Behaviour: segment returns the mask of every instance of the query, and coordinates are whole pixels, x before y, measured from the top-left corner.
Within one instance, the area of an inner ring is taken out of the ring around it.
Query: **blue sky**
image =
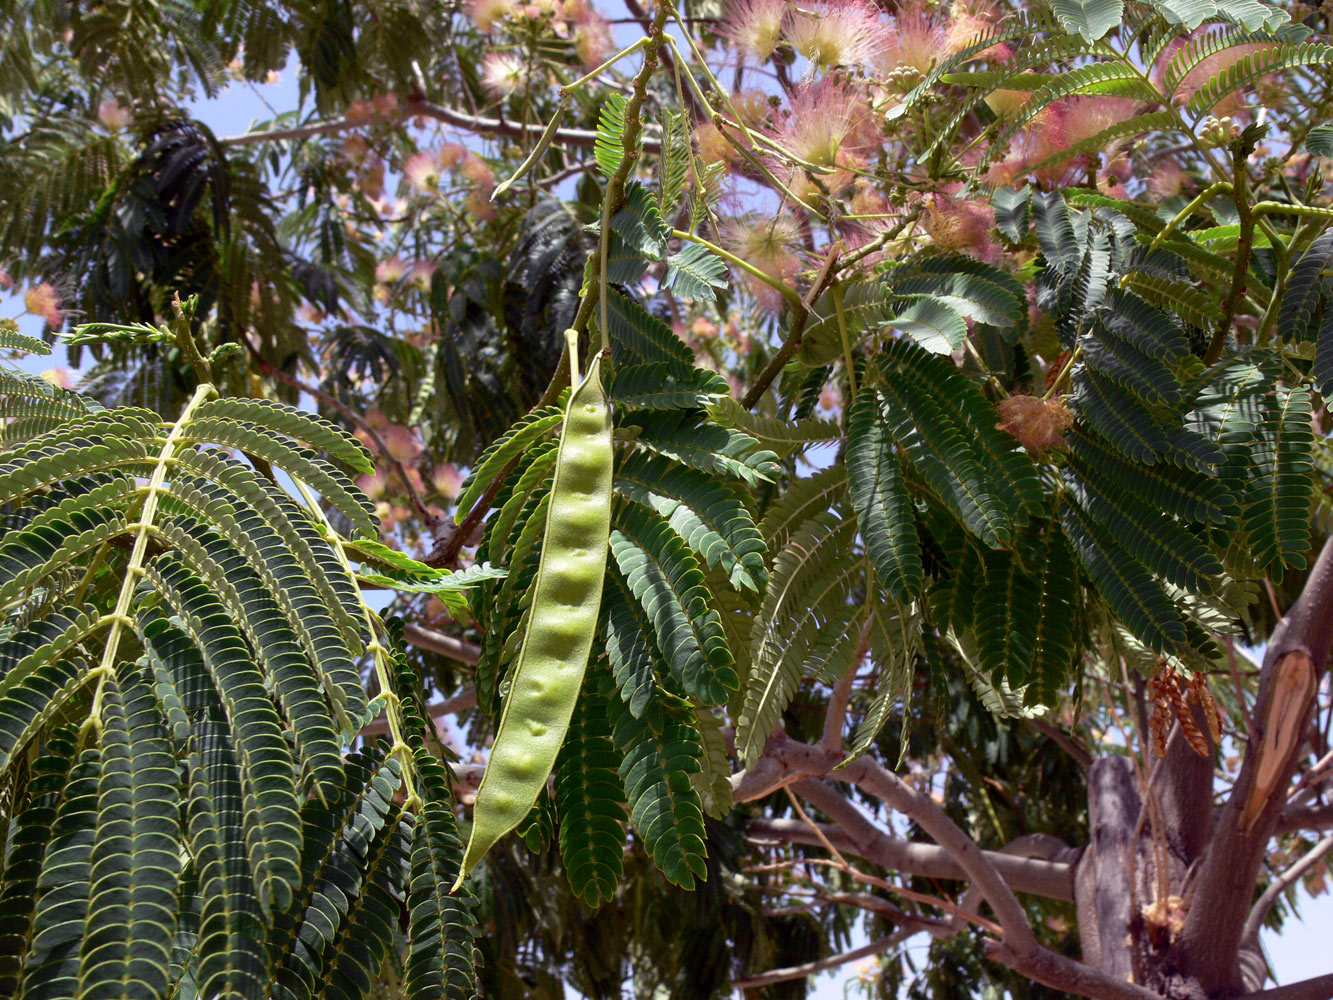
[[[1312,900],[1301,889],[1298,904],[1303,920],[1290,922],[1280,936],[1265,931],[1264,943],[1280,984],[1333,972],[1333,954],[1329,948],[1329,927],[1333,927],[1333,898],[1328,895]],[[265,103],[282,111],[294,107],[297,99],[296,75],[289,70],[274,84],[255,87],[238,83],[218,99],[195,105],[191,110],[221,137],[246,131],[252,122],[273,117]],[[839,1000],[863,995],[853,987],[861,963],[856,963],[818,978],[813,1000]],[[64,364],[63,351],[58,347],[53,358],[30,358],[24,366],[33,371]],[[21,297],[0,298],[0,316],[13,316],[23,309]],[[40,333],[40,324],[30,316],[20,320],[23,331],[34,334]],[[924,954],[925,937],[909,939],[905,946]],[[856,947],[866,942],[859,936],[851,946]]]

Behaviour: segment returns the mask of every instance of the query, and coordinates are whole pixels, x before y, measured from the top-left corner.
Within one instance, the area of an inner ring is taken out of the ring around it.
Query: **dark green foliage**
[[[1310,393],[1303,389],[1291,389],[1263,398],[1263,416],[1251,454],[1254,465],[1250,472],[1250,483],[1245,493],[1242,520],[1258,565],[1264,567],[1277,579],[1281,579],[1284,565],[1302,570],[1307,565],[1306,554],[1310,545],[1310,518],[1311,496],[1309,478],[1312,469],[1311,452],[1313,433],[1311,426]]]
[[[654,511],[621,505],[615,514],[611,538],[611,556],[656,629],[660,648],[678,684],[706,704],[718,704],[739,684],[716,611],[710,608],[703,575],[670,524]]]
[[[883,425],[883,401],[872,384],[862,388],[848,414],[848,442],[846,460],[852,502],[880,584],[896,599],[906,599],[921,589],[923,573],[913,509],[899,461]]]
[[[622,760],[612,740],[605,694],[591,686],[585,687],[571,722],[571,728],[556,764],[555,797],[562,860],[573,893],[593,908],[614,893],[621,877],[626,815],[621,805],[618,772]]]
[[[100,780],[96,836],[91,857],[91,883],[88,928],[81,945],[79,994],[86,997],[159,998],[169,996],[168,970],[178,905],[177,887],[181,825],[177,767],[166,732],[165,722],[143,675],[131,675],[122,686],[109,677],[103,694],[102,769]]]
[[[624,756],[619,771],[629,806],[634,829],[657,866],[670,881],[685,888],[693,888],[696,878],[705,878],[705,832],[700,799],[689,778],[700,771],[702,750],[696,728],[683,718],[678,709],[667,707],[636,720],[621,704],[610,700],[615,745]]]

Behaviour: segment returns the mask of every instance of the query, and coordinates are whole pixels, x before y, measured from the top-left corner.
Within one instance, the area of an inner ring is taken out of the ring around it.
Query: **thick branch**
[[[1266,846],[1276,828],[1296,762],[1296,749],[1306,724],[1333,637],[1333,541],[1327,541],[1297,600],[1270,638],[1261,671],[1253,725],[1238,778],[1216,822],[1213,838],[1203,859],[1198,882],[1178,944],[1184,971],[1196,977],[1204,991],[1212,995],[1240,989],[1238,958],[1244,926]]]
[[[430,629],[410,623],[405,625],[404,637],[407,642],[422,649],[474,666],[479,661],[480,649],[476,644]]]
[[[820,826],[820,832],[838,850],[905,874],[951,880],[966,880],[968,876],[956,859],[938,845],[913,842],[885,833],[840,792],[824,782],[807,777],[793,785],[792,790],[831,819],[834,825]],[[1068,901],[1073,899],[1071,864],[1063,860],[1044,860],[986,851],[986,856],[1015,891]],[[821,846],[820,837],[803,822],[783,819],[756,819],[749,824],[751,834],[814,846]]]
[[[850,831],[869,823],[840,796],[816,782],[808,787],[798,775],[809,777],[831,775],[837,766],[837,778],[857,785],[915,821],[984,895],[997,919],[1004,940],[987,942],[987,954],[1019,972],[1052,987],[1098,1000],[1161,1000],[1158,994],[1058,954],[1038,942],[1026,914],[1001,870],[1001,859],[1021,860],[983,851],[929,796],[914,788],[870,758],[863,756],[847,763],[842,753],[828,753],[778,734],[767,741],[761,765],[770,757],[777,765],[768,778],[787,784],[802,780],[798,790]],[[743,787],[746,775],[738,775],[735,780]]]
[[[913,787],[869,757],[861,756],[841,770],[846,778],[911,818],[943,848],[957,860],[972,882],[985,896],[1003,929],[1006,950],[1020,957],[1032,956],[1042,950],[1034,935],[1026,914],[1009,886],[996,869],[991,859],[928,795]]]
[[[1298,809],[1289,809],[1280,816],[1275,829],[1276,834],[1283,834],[1303,830],[1322,830],[1333,829],[1333,804],[1326,804],[1321,806]]]
[[[1133,972],[1133,954],[1125,944],[1133,915],[1131,879],[1126,876],[1133,868],[1136,845],[1136,829],[1142,805],[1131,759],[1124,756],[1107,756],[1096,760],[1088,770],[1089,845],[1081,860],[1076,888],[1082,956],[1085,962],[1121,979],[1129,979]]]
[[[1015,955],[1001,943],[991,943],[987,950],[989,957],[1002,962],[1014,970],[1051,988],[1099,1000],[1161,1000],[1160,995],[1139,985],[1114,978],[1090,966],[1065,957],[1045,948],[1039,948],[1035,953],[1025,956]]]
[[[1234,997],[1233,1000],[1333,1000],[1333,973],[1266,990],[1246,994]]]

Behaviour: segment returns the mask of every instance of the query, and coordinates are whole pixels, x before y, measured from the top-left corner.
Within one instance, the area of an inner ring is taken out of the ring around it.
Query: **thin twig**
[[[917,928],[905,928],[890,935],[851,951],[795,966],[779,969],[732,981],[732,988],[739,990],[750,990],[782,982],[805,978],[823,971],[884,952],[894,947],[907,937],[917,932]]]
[[[836,245],[830,248],[813,283],[802,300],[802,308],[795,310],[790,331],[786,340],[760,374],[742,400],[742,406],[747,410],[753,408],[799,348],[808,319],[813,306],[834,274],[834,268],[840,251]]]
[[[768,864],[749,866],[743,870],[748,874],[759,874],[775,871],[787,871],[802,865],[829,867],[842,871],[854,880],[877,887],[910,900],[941,909],[976,925],[998,936],[1003,936],[1003,928],[998,924],[978,914],[965,911],[958,905],[944,898],[915,891],[850,867],[831,859],[815,858],[798,858]]]
[[[1281,894],[1333,849],[1333,833],[1324,838],[1273,880],[1250,910],[1242,934],[1242,942],[1257,942],[1260,929],[1268,913],[1276,903]]]
[[[400,120],[418,117],[434,119],[468,132],[515,138],[538,139],[545,130],[545,125],[538,123],[523,123],[482,117],[419,99],[406,102],[394,114]],[[221,138],[220,144],[236,146],[275,141],[284,141],[336,134],[366,125],[369,121],[360,117],[340,117],[298,126],[257,131]],[[571,146],[590,147],[595,145],[597,136],[596,130],[561,128],[554,131],[552,141]],[[657,139],[643,138],[642,143],[644,150],[656,153],[662,147]]]

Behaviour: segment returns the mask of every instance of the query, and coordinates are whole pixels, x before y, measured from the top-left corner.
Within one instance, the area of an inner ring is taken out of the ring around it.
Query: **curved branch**
[[[838,851],[903,874],[947,880],[965,881],[968,877],[960,864],[938,845],[908,841],[883,832],[840,793],[831,787],[813,779],[806,779],[793,785],[793,791],[833,820],[833,824],[819,824],[819,832]],[[992,853],[988,856],[1002,876],[1017,892],[1067,901],[1073,900],[1072,865],[1064,861],[1035,859]],[[748,828],[752,836],[815,847],[823,846],[818,835],[803,822],[793,819],[754,819]]]
[[[731,985],[735,990],[749,990],[781,982],[804,978],[851,962],[887,951],[922,928],[910,926],[901,929],[890,935],[851,951],[795,966],[775,970],[733,981]]]
[[[1333,847],[1333,833],[1321,840],[1304,855],[1273,880],[1251,909],[1247,918],[1242,934],[1242,941],[1246,943],[1257,941],[1263,921],[1282,893],[1325,856]]]
[[[1333,1000],[1333,973],[1286,985],[1233,997],[1232,1000]]]
[[[947,852],[955,858],[989,903],[1004,932],[1005,950],[1021,957],[1037,955],[1042,949],[1034,935],[1026,913],[988,855],[929,796],[914,788],[870,758],[862,756],[843,768],[846,778],[910,817]]]

